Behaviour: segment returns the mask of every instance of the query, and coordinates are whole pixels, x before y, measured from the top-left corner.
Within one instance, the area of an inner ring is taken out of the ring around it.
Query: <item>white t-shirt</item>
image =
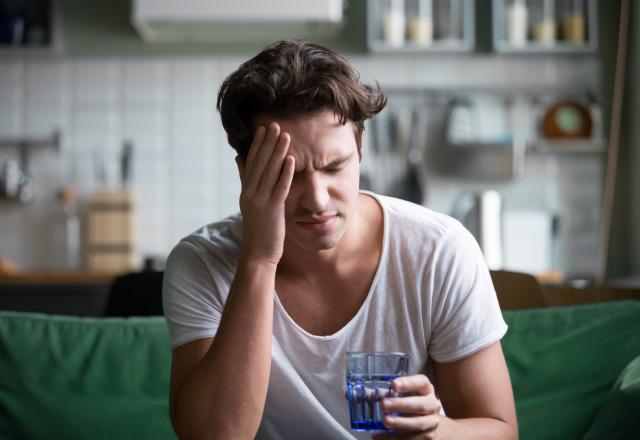
[[[507,330],[483,255],[472,235],[456,220],[412,203],[363,191],[376,199],[384,211],[384,236],[381,257],[370,291],[359,311],[344,327],[332,335],[318,336],[306,332],[289,316],[276,295],[274,301],[272,363],[265,409],[257,438],[286,439],[339,439],[370,438],[370,434],[351,432],[348,405],[344,397],[346,356],[347,351],[401,351],[411,355],[409,374],[429,373],[431,360],[448,362],[464,358],[501,339]],[[215,335],[233,277],[240,249],[242,225],[240,213],[211,224],[182,240],[171,253],[166,268],[163,291],[164,309],[173,348],[190,341]]]

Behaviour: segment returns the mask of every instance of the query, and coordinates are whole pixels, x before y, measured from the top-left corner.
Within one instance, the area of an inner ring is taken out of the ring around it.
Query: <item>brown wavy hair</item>
[[[218,92],[217,107],[230,144],[239,155],[246,158],[254,132],[254,118],[261,113],[283,118],[310,113],[325,109],[333,110],[342,124],[353,121],[358,151],[361,155],[361,136],[364,130],[364,121],[379,113],[386,105],[386,98],[377,83],[374,87],[361,83],[359,74],[344,57],[329,49],[305,40],[287,40],[274,43],[243,64],[225,79]]]

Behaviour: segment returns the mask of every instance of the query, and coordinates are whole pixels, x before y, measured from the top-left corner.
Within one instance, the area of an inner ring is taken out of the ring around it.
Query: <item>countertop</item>
[[[119,273],[103,272],[75,271],[45,271],[22,271],[10,273],[0,272],[0,284],[64,284],[68,285],[79,284],[110,284],[116,276],[120,275]]]

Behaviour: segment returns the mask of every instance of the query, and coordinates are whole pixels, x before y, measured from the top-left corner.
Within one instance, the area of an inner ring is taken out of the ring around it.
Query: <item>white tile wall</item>
[[[116,60],[83,60],[73,62],[73,99],[76,106],[87,106],[106,107],[110,105],[115,105],[121,96],[120,89],[120,80],[122,64]]]
[[[97,188],[94,151],[102,151],[106,161],[109,187],[118,184],[118,156],[123,140],[132,140],[134,147],[132,186],[138,195],[138,237],[140,254],[165,255],[180,238],[206,223],[237,211],[240,185],[234,160],[235,153],[228,145],[215,108],[216,93],[224,78],[245,60],[239,57],[217,58],[118,58],[0,61],[0,138],[23,136],[43,136],[60,127],[63,138],[60,152],[39,152],[33,157],[31,169],[37,189],[36,199],[27,207],[0,200],[0,230],[12,232],[0,234],[0,257],[9,258],[21,267],[62,267],[64,251],[62,236],[63,217],[55,193],[61,186],[71,184],[78,188],[85,208],[89,195]],[[419,57],[378,55],[350,57],[366,82],[377,80],[384,87],[451,87],[544,86],[558,82],[586,85],[598,84],[597,70],[591,60],[525,61],[506,57],[448,56]],[[480,189],[476,182],[462,183],[437,177],[429,182],[430,206],[449,212],[451,200],[462,191]],[[500,188],[513,199],[532,196],[537,200],[549,195],[549,184],[533,177],[521,186],[505,183]],[[580,189],[574,185],[578,197],[567,199],[557,196],[551,204],[581,203]],[[567,251],[591,249],[592,243],[580,242]],[[590,261],[576,261],[576,270],[591,265]],[[0,151],[0,163],[13,154],[7,151]],[[565,174],[564,169],[556,170],[555,176]]]
[[[100,186],[96,176],[96,151],[104,157],[107,173],[107,187],[119,186],[118,159],[123,141],[129,140],[135,145],[131,185],[136,192],[138,201],[138,243],[140,254],[165,256],[178,240],[204,224],[236,210],[239,193],[232,151],[226,143],[215,107],[215,97],[224,72],[232,69],[238,63],[211,59],[114,59],[48,60],[0,62],[0,138],[28,136],[35,137],[48,136],[56,127],[62,131],[62,143],[60,152],[43,151],[35,153],[31,161],[31,170],[37,190],[36,199],[26,206],[4,201],[0,207],[0,229],[13,232],[0,236],[0,257],[8,258],[24,268],[47,267],[64,268],[63,215],[55,194],[61,186],[71,184],[78,188],[84,209],[91,193]],[[13,151],[0,151],[0,161],[16,156]]]

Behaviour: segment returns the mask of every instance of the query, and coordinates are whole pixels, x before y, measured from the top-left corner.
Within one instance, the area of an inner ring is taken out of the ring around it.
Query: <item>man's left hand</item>
[[[419,375],[405,376],[397,378],[392,381],[392,388],[395,392],[404,395],[400,397],[388,397],[382,400],[381,404],[382,410],[386,413],[398,413],[402,415],[386,415],[383,420],[384,426],[388,429],[394,429],[394,433],[377,433],[373,434],[373,439],[395,438],[424,439],[435,439],[435,434],[440,422],[440,413],[441,405],[435,394],[434,387],[425,375]]]

